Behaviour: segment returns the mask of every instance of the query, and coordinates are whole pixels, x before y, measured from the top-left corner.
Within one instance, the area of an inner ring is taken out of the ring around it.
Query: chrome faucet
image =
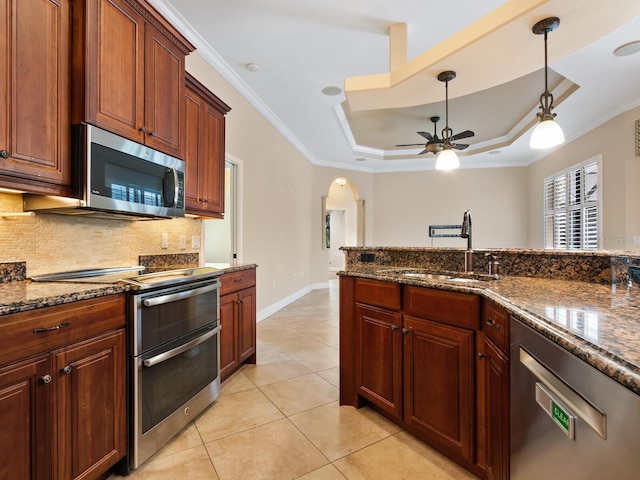
[[[467,249],[465,253],[464,272],[473,272],[473,263],[472,240],[472,223],[471,212],[467,208],[464,212],[460,236],[462,238],[467,238]]]

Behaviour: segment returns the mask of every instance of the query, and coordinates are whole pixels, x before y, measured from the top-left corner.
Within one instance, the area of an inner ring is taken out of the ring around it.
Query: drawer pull
[[[495,328],[496,330],[500,330],[501,325],[493,320],[492,318],[488,317],[486,321],[486,325]]]
[[[60,324],[52,327],[42,328],[35,328],[33,332],[34,333],[40,333],[53,331],[58,330],[62,328],[67,327],[71,325],[71,323],[67,321],[68,322],[63,322]]]

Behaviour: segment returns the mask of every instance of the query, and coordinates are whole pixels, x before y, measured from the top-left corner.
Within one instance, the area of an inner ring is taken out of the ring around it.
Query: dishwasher
[[[640,479],[640,397],[513,317],[510,321],[511,334],[510,359],[510,479],[514,480],[635,479]]]

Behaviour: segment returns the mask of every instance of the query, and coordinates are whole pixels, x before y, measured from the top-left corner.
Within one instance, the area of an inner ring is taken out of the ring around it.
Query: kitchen
[[[368,199],[366,244],[387,245],[427,245],[427,226],[431,223],[457,222],[461,211],[472,202],[482,201],[474,210],[476,247],[540,247],[541,214],[537,213],[539,184],[544,176],[575,160],[595,146],[605,157],[621,163],[604,176],[605,207],[614,213],[605,215],[605,237],[615,242],[609,249],[630,249],[621,245],[637,230],[633,211],[624,206],[638,203],[632,181],[639,176],[628,139],[639,111],[633,110],[604,124],[585,138],[567,145],[529,168],[461,170],[443,179],[432,172],[375,174],[314,165],[275,128],[263,116],[196,52],[187,57],[187,69],[232,107],[227,118],[227,152],[244,163],[244,184],[243,247],[241,260],[259,263],[257,297],[258,311],[269,312],[308,291],[314,286],[326,284],[326,256],[320,247],[319,200],[335,177],[347,176],[358,186],[362,198]],[[2,220],[3,233],[0,244],[7,257],[2,261],[27,261],[29,275],[91,265],[111,265],[116,257],[125,264],[137,263],[138,254],[196,252],[198,248],[179,249],[180,235],[190,239],[199,234],[198,222],[190,220],[126,225],[99,220],[70,221],[39,217],[7,217]],[[424,206],[438,201],[437,191],[451,192],[456,201],[439,211],[424,213]],[[21,210],[9,197],[1,211]],[[169,249],[161,249],[160,235],[169,233]],[[486,187],[497,183],[510,189],[494,193]],[[532,192],[530,204],[520,192]],[[501,215],[491,214],[499,203]],[[461,240],[451,245],[463,247]],[[399,190],[397,184],[408,186]],[[600,138],[609,139],[604,145]]]

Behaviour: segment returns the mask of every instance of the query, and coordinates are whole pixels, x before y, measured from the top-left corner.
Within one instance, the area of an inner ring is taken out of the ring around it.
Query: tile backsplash
[[[51,214],[37,214],[29,216],[1,217],[2,212],[21,212],[21,195],[0,193],[0,263],[17,262],[26,262],[26,275],[30,276],[59,271],[98,267],[138,265],[140,255],[197,254],[203,259],[201,248],[191,248],[192,236],[202,236],[202,222],[191,218],[147,221],[108,220]],[[168,248],[162,249],[161,234],[168,234]],[[186,249],[180,249],[180,236],[185,236]]]

